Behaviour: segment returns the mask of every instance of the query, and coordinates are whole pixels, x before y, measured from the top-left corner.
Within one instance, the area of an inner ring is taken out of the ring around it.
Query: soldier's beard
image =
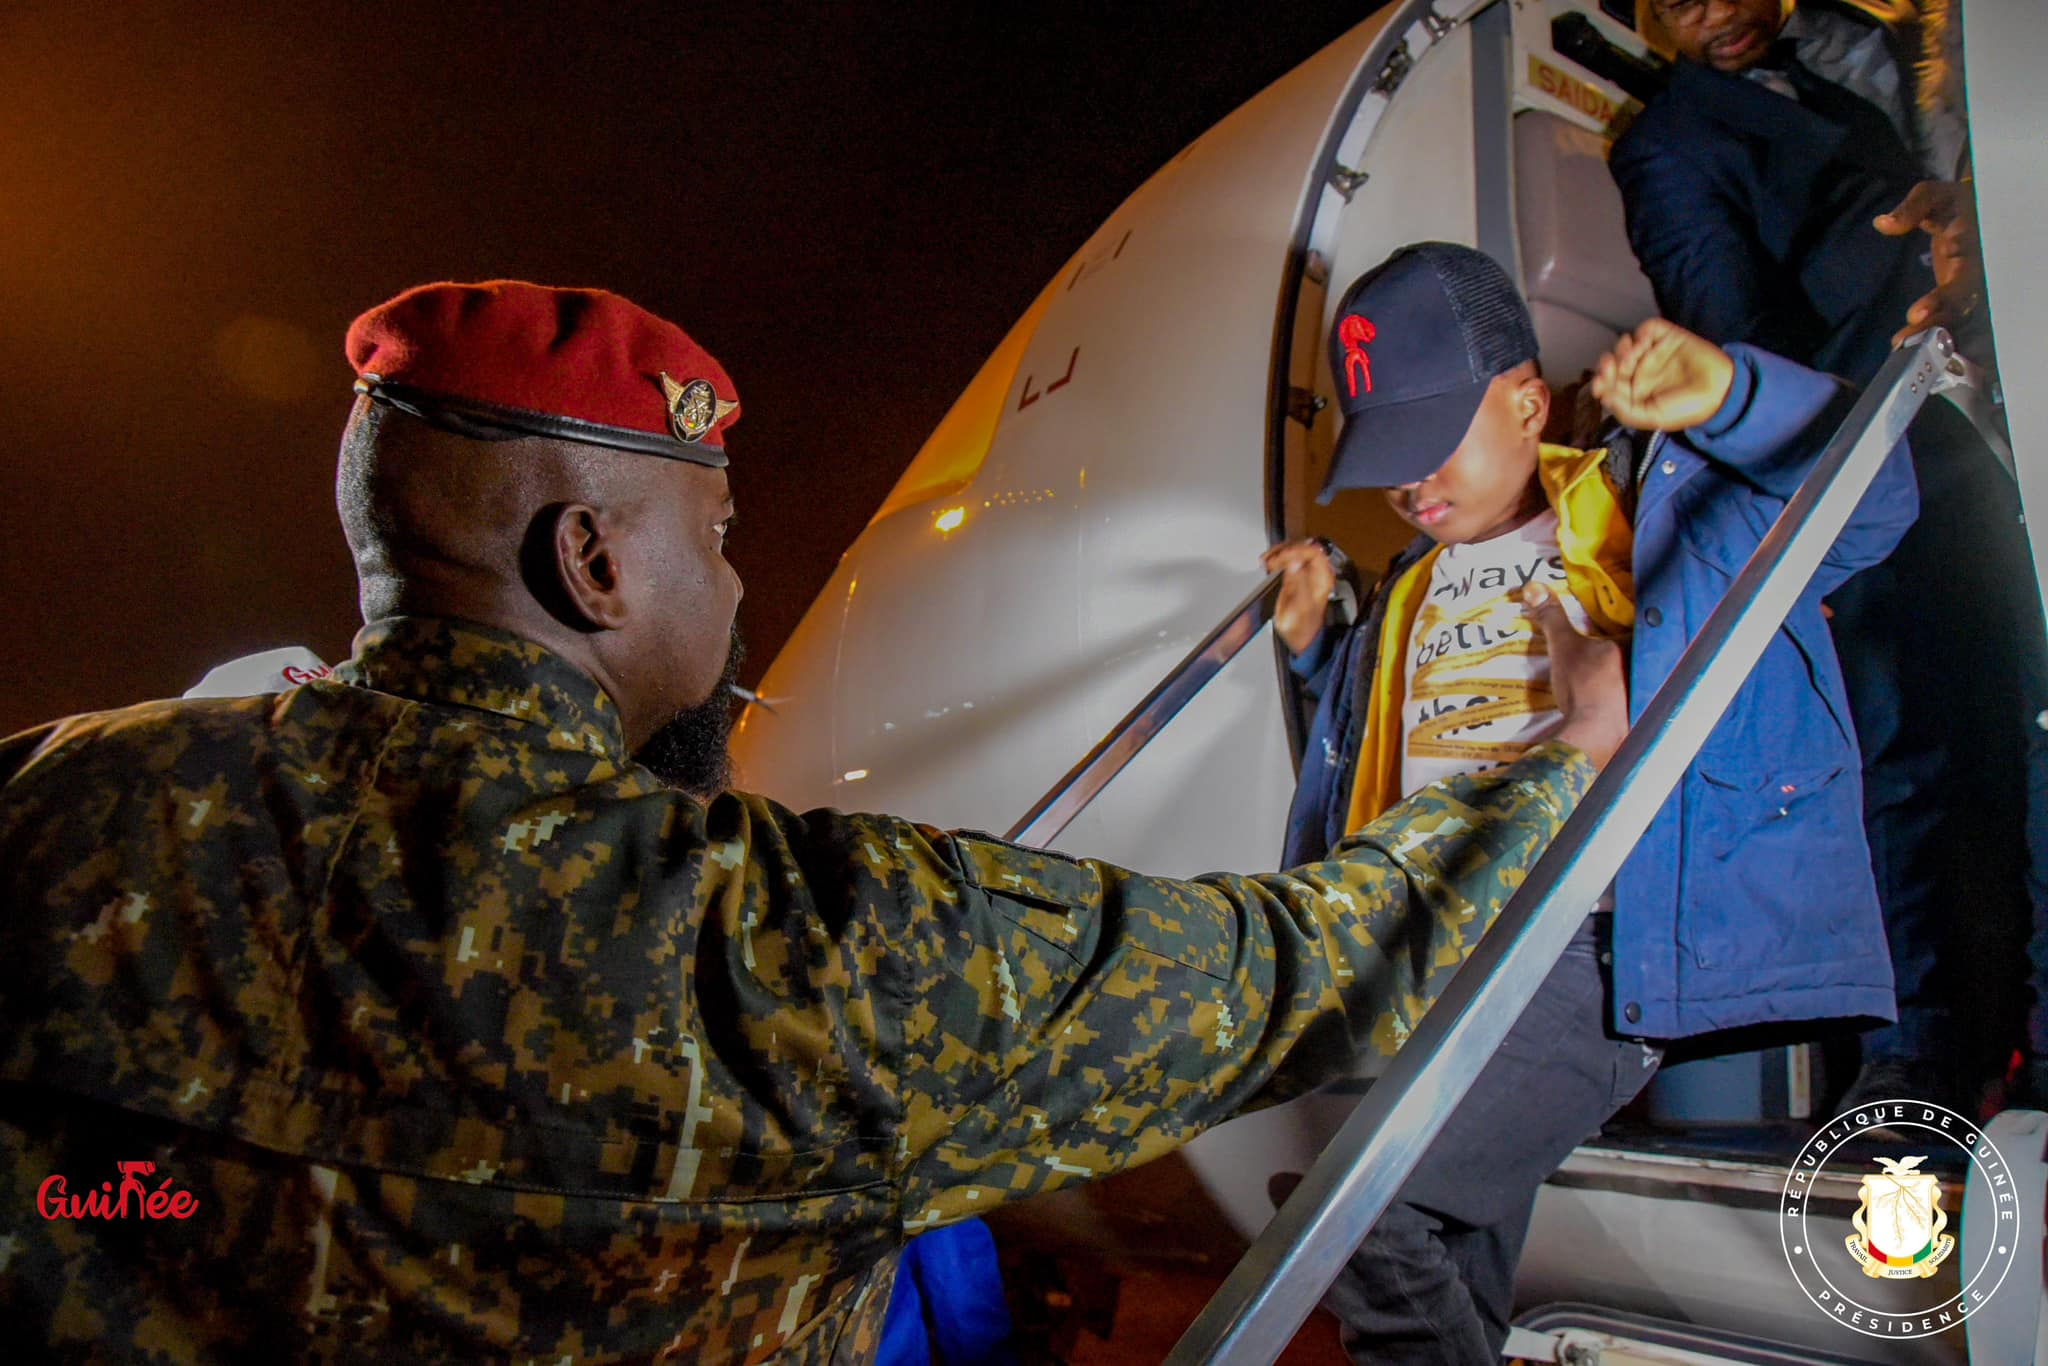
[[[665,783],[707,800],[725,790],[731,782],[732,766],[727,744],[737,713],[738,699],[732,692],[745,651],[736,624],[732,631],[727,659],[718,681],[706,700],[680,711],[658,729],[633,757]]]

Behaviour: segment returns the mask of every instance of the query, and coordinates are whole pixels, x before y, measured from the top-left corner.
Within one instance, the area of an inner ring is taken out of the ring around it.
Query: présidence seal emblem
[[[1976,1124],[1937,1104],[1903,1099],[1866,1103],[1836,1118],[1810,1137],[1791,1167],[1781,1199],[1780,1232],[1787,1263],[1804,1293],[1829,1318],[1867,1336],[1896,1340],[1932,1336],[1957,1326],[1989,1300],[2015,1262],[2021,1233],[2011,1174],[2002,1155]],[[1957,1257],[1958,1237],[1950,1232],[1941,1178],[1921,1165],[1957,1149],[1979,1171],[1995,1208],[1973,1213],[1988,1235]],[[1859,1177],[1858,1206],[1842,1228],[1838,1211],[1816,1208],[1822,1177]],[[1937,1275],[1954,1258],[1954,1279]]]

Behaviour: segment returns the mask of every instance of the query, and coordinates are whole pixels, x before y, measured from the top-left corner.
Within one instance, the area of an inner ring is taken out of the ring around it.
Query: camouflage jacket
[[[370,625],[337,677],[265,697],[148,704],[54,723],[0,745],[0,1322],[13,1341],[48,1343],[57,1358],[534,1362],[860,1360],[872,1353],[901,1242],[918,1230],[1160,1156],[1280,1082],[1309,1086],[1361,1046],[1393,1047],[1443,986],[1592,778],[1583,754],[1550,744],[1507,770],[1426,790],[1316,864],[1283,875],[1167,880],[878,816],[793,811],[742,793],[703,803],[663,787],[627,755],[616,708],[591,679],[533,643],[467,623],[399,618]]]

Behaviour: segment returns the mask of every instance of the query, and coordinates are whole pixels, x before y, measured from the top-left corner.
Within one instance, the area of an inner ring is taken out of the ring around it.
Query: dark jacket
[[[1681,59],[1664,91],[1652,99],[1613,149],[1609,164],[1624,201],[1630,242],[1666,317],[1719,343],[1748,342],[1863,384],[1875,374],[1911,303],[1934,286],[1924,236],[1886,237],[1871,226],[1873,217],[1892,208],[1922,175],[1918,161],[1872,105],[1861,121],[1788,98],[1752,80]],[[1908,104],[1912,104],[1913,49],[1901,26],[1887,26]],[[1870,22],[1878,22],[1852,7],[1836,7]]]
[[[1674,793],[1652,820],[1615,882],[1613,1009],[1617,1031],[1668,1039],[1766,1021],[1895,1016],[1892,977],[1864,833],[1858,755],[1837,660],[1820,599],[1855,571],[1884,559],[1917,515],[1917,489],[1902,440]],[[1632,494],[1637,622],[1631,645],[1631,720],[1638,718],[1845,416],[1854,394],[1838,382],[1763,352],[1736,346],[1737,380],[1722,411],[1677,439],[1623,434],[1630,452],[1623,502]],[[1308,860],[1343,835],[1388,586],[1432,545],[1425,537],[1401,553],[1358,626],[1340,640],[1320,642],[1295,663],[1320,697],[1289,822],[1285,862]]]

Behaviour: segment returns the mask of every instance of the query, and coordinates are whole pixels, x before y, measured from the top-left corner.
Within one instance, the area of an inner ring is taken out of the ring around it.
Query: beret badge
[[[664,371],[660,375],[660,384],[666,401],[670,428],[678,440],[686,444],[696,444],[712,431],[720,420],[737,407],[737,403],[718,399],[713,384],[700,378],[678,384]]]

